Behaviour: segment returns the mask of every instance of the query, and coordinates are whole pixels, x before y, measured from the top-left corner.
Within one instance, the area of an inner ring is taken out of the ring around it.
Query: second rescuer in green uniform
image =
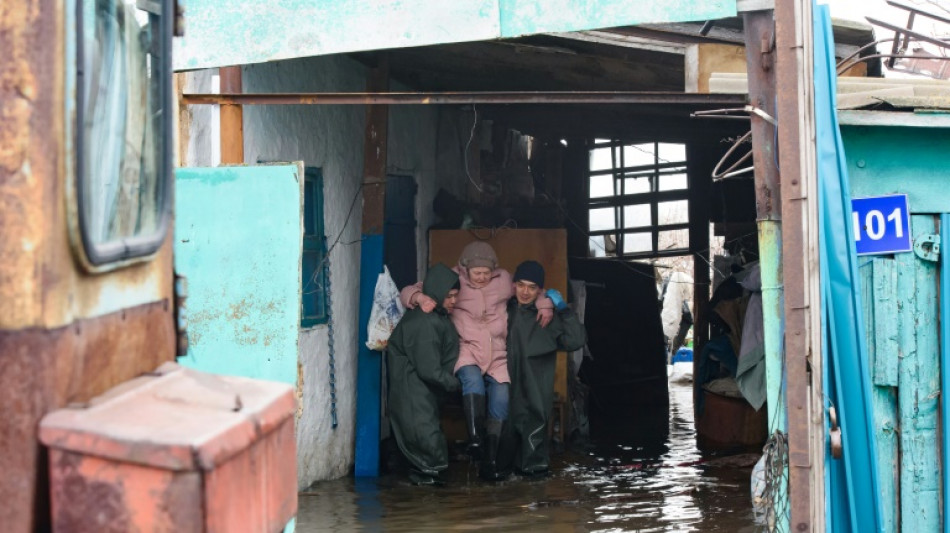
[[[514,469],[525,476],[542,476],[547,474],[549,465],[548,440],[548,427],[552,412],[554,396],[554,382],[557,350],[573,351],[581,348],[586,342],[586,331],[574,313],[570,310],[557,290],[551,289],[546,292],[558,311],[551,323],[544,329],[537,323],[535,301],[541,295],[544,285],[544,268],[536,261],[525,261],[518,266],[513,277],[515,295],[508,303],[508,369],[511,380],[509,403],[509,420],[514,440]]]
[[[449,466],[446,440],[440,426],[440,395],[458,391],[459,383],[453,373],[459,350],[458,334],[448,315],[452,312],[459,290],[459,276],[441,262],[430,269],[423,283],[422,292],[438,303],[434,313],[426,313],[419,309],[408,310],[391,334],[388,346],[389,404],[392,425],[398,446],[411,464],[410,479],[417,484],[440,484],[439,474]]]

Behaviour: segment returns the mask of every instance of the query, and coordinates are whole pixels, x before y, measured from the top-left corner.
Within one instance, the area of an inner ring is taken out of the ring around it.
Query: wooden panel
[[[897,430],[899,426],[897,407],[898,361],[897,328],[897,264],[893,259],[875,258],[861,268],[860,273],[863,294],[866,337],[872,371],[873,386],[872,390],[873,422],[876,440],[875,453],[878,465],[878,482],[881,493],[883,531],[897,531],[899,470],[898,459],[899,450]]]
[[[228,165],[244,164],[243,110],[241,105],[220,105],[220,134],[221,164]],[[220,68],[220,87],[222,93],[242,93],[242,71],[241,66],[235,67]]]
[[[900,511],[902,531],[938,531],[940,526],[939,495],[940,471],[937,444],[937,410],[939,395],[939,364],[937,318],[936,263],[919,260],[913,253],[896,254],[898,265],[898,305],[901,310],[898,319],[900,352],[898,402],[900,421]],[[914,238],[936,232],[933,216],[913,216],[911,222]]]
[[[745,51],[744,47],[740,46],[721,44],[700,44],[687,47],[685,58],[685,92],[709,93],[709,79],[713,72],[728,73],[746,73],[747,69]]]
[[[482,240],[490,244],[498,255],[500,266],[512,273],[520,262],[531,259],[538,261],[545,267],[545,288],[554,288],[567,295],[567,268],[566,231],[562,229],[508,229],[492,230],[483,230],[430,230],[429,265],[441,262],[451,267],[457,265],[459,256],[466,245],[476,240]]]
[[[518,264],[526,260],[532,259],[542,264],[545,270],[545,287],[557,289],[567,297],[567,264],[566,231],[562,229],[505,229],[492,231],[493,230],[430,230],[429,265],[441,262],[449,266],[455,266],[464,247],[475,240],[482,240],[489,243],[495,249],[501,267],[513,273]],[[558,352],[554,388],[556,397],[566,400],[568,396],[567,389],[567,356],[565,352]]]

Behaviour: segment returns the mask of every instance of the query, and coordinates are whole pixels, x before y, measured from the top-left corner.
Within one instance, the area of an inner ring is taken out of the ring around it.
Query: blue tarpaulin
[[[836,81],[834,47],[829,6],[815,6],[814,30],[815,48],[815,112],[817,139],[823,351],[824,371],[827,395],[837,412],[843,439],[843,458],[826,460],[828,531],[882,531],[872,417],[871,384],[865,339],[857,258],[851,224],[851,200],[844,151],[836,114]]]

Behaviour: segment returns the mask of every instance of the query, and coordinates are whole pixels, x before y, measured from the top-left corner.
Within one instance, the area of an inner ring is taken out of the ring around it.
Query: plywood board
[[[562,294],[567,294],[567,264],[566,231],[562,229],[501,229],[485,230],[431,230],[429,240],[429,265],[441,262],[451,267],[457,265],[459,256],[466,245],[477,240],[485,241],[493,247],[499,259],[500,267],[513,273],[519,263],[529,259],[537,261],[545,267],[545,287],[558,289]]]

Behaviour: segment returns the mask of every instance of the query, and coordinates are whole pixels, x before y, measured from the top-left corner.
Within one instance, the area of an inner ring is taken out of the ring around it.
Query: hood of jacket
[[[436,301],[439,308],[442,308],[442,303],[448,293],[459,281],[459,276],[453,271],[442,263],[439,263],[430,268],[423,283],[422,292]]]

